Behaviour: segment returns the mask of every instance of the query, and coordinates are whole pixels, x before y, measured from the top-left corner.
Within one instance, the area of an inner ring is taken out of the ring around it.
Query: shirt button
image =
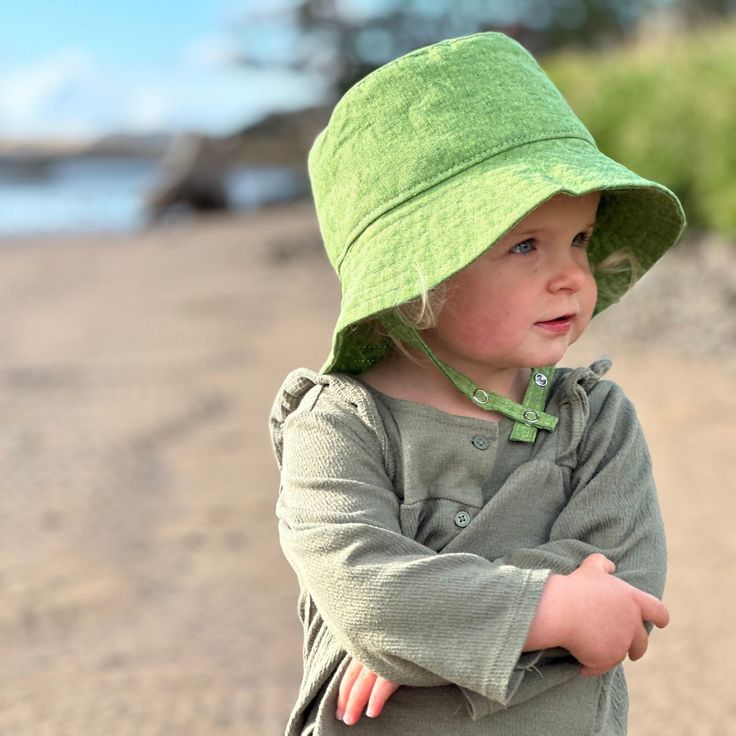
[[[489,447],[490,443],[488,437],[479,434],[472,437],[471,442],[475,448],[481,450],[485,450]]]
[[[456,525],[461,528],[466,527],[470,523],[471,519],[469,514],[465,511],[460,511],[455,514],[454,520]]]

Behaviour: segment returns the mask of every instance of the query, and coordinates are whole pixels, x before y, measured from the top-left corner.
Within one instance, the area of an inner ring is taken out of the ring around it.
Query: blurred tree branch
[[[673,14],[689,23],[702,23],[733,13],[736,0],[541,0],[364,0],[284,0],[246,12],[240,23],[246,42],[237,63],[258,68],[277,68],[316,74],[324,80],[334,100],[373,69],[409,51],[445,38],[489,30],[501,30],[520,41],[536,55],[545,54],[563,47],[590,48],[613,44],[633,34],[642,18],[651,13],[662,12]],[[263,42],[270,33],[283,35],[281,54],[264,53]]]

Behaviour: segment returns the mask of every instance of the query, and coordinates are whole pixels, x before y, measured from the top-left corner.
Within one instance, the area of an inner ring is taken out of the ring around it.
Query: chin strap
[[[523,403],[519,404],[499,394],[486,391],[475,384],[468,378],[437,358],[416,330],[393,315],[386,315],[381,318],[381,322],[388,331],[403,342],[423,352],[455,386],[460,391],[477,406],[489,412],[497,412],[515,421],[510,437],[512,441],[534,442],[539,429],[553,431],[557,426],[558,418],[544,412],[554,370],[554,366],[548,366],[532,369],[532,374],[523,399]]]

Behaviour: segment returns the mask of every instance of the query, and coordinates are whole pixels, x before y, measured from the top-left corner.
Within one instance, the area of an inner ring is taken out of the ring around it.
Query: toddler
[[[632,405],[617,385],[601,378],[611,364],[605,359],[575,370],[554,367],[596,314],[617,300],[677,240],[685,224],[679,201],[667,188],[636,175],[599,152],[593,139],[527,50],[501,33],[481,33],[420,48],[374,71],[345,94],[309,153],[310,177],[325,248],[341,280],[343,296],[331,353],[320,374],[302,368],[289,374],[274,403],[270,432],[282,475],[278,506],[280,542],[300,584],[299,613],[304,629],[304,675],[286,735],[384,734],[419,735],[625,734],[628,696],[621,661],[644,656],[650,627],[667,625],[668,612],[660,601],[665,577],[665,543],[648,452]]]

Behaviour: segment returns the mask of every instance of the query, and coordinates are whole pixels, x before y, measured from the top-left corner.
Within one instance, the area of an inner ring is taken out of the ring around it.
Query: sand
[[[295,609],[296,579],[278,549],[274,512],[278,481],[265,424],[272,398],[285,373],[299,365],[318,368],[324,356],[340,295],[323,255],[310,204],[298,204],[122,236],[49,237],[0,243],[0,459],[0,636],[3,654],[0,733],[18,735],[169,734],[263,736],[281,733],[300,678],[301,635]],[[673,621],[668,629],[654,634],[646,658],[627,667],[631,686],[631,733],[637,736],[733,733],[736,709],[728,662],[736,643],[731,614],[736,606],[736,488],[730,468],[736,440],[736,350],[733,317],[734,249],[692,247],[667,257],[662,280],[649,279],[622,305],[601,317],[570,354],[567,364],[586,362],[605,352],[616,360],[612,375],[635,401],[651,447],[669,539],[670,571],[666,597]]]

